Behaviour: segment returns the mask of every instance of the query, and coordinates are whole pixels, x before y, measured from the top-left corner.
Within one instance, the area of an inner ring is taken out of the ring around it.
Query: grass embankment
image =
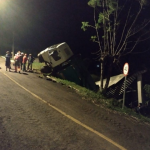
[[[87,89],[78,85],[73,82],[72,82],[65,80],[60,79],[49,75],[50,74],[41,74],[40,77],[45,77],[46,75],[49,79],[58,83],[62,83],[60,84],[65,85],[70,88],[74,89],[77,93],[81,95],[82,99],[83,99],[90,102],[94,104],[98,107],[102,107],[108,109],[110,110],[108,111],[115,111],[115,112],[129,116],[143,122],[147,122],[150,123],[150,119],[142,115],[137,113],[131,109],[126,107],[125,106],[122,110],[122,101],[118,102],[117,100],[113,99],[109,99],[103,95],[103,94],[99,92],[95,92]],[[33,65],[33,69],[37,71],[35,72],[40,72],[39,69],[45,65],[44,63],[34,62]]]
[[[36,61],[34,61],[32,65],[32,68],[35,70],[39,70],[46,64],[44,63],[40,63]]]

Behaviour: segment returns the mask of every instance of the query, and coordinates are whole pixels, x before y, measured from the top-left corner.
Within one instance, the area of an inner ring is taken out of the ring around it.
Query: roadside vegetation
[[[33,69],[35,70],[39,70],[46,64],[44,63],[39,63],[38,61],[34,61],[33,65]]]
[[[82,87],[78,85],[73,82],[72,82],[65,80],[60,79],[52,76],[49,74],[42,74],[40,71],[41,68],[45,65],[44,63],[40,63],[37,61],[36,60],[33,64],[33,71],[37,73],[39,73],[39,77],[44,78],[45,78],[54,82],[56,82],[62,84],[63,86],[67,86],[67,87],[72,89],[76,91],[82,98],[84,100],[92,103],[96,106],[101,108],[102,107],[106,109],[108,109],[108,111],[114,111],[118,113],[123,115],[123,114],[129,117],[136,119],[138,121],[140,121],[150,123],[150,118],[144,116],[138,112],[136,112],[135,108],[130,108],[124,107],[122,110],[122,100],[120,101],[110,98],[105,97],[100,91],[96,92],[89,90],[84,87]],[[148,92],[150,91],[150,90],[145,90]]]
[[[121,0],[89,0],[88,3],[89,9],[93,9],[92,17],[93,19],[93,23],[89,20],[83,21],[81,28],[84,31],[90,31],[91,35],[91,41],[98,46],[90,52],[94,55],[95,60],[99,61],[100,65],[100,81],[101,79],[100,91],[105,92],[108,87],[111,75],[113,70],[112,68],[116,68],[122,61],[123,57],[128,55],[139,50],[138,46],[145,41],[149,38],[149,30],[146,29],[150,23],[150,19],[142,14],[147,12],[149,8],[148,9],[148,4],[147,0],[138,0],[134,1],[128,0],[123,1]],[[103,85],[103,78],[107,79],[105,85]],[[140,52],[143,52],[142,47]]]

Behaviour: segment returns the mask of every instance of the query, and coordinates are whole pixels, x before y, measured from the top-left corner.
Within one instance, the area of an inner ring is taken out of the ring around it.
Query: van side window
[[[61,59],[61,57],[59,56],[57,51],[53,51],[53,53],[51,55],[55,61],[57,61]]]

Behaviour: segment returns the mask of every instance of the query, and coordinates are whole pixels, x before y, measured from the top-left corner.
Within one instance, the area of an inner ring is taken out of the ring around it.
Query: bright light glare
[[[9,0],[0,0],[0,13],[4,13],[8,6],[9,2]]]
[[[0,0],[0,9],[2,9],[6,7],[8,3],[8,0]]]
[[[0,6],[1,6],[6,4],[6,0],[0,0]]]

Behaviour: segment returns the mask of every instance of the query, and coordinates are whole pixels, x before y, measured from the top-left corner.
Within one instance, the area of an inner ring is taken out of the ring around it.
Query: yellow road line
[[[26,91],[28,92],[35,97],[45,103],[49,106],[54,109],[60,113],[74,122],[79,125],[94,133],[100,137],[104,139],[117,147],[122,150],[127,150],[127,149],[118,144],[109,138],[99,132],[88,126],[84,124],[78,120],[74,118],[69,115],[67,115],[67,114],[56,107],[52,105],[43,99],[39,97],[39,96],[33,93],[21,85],[6,74],[4,73],[2,73],[15,83]]]

